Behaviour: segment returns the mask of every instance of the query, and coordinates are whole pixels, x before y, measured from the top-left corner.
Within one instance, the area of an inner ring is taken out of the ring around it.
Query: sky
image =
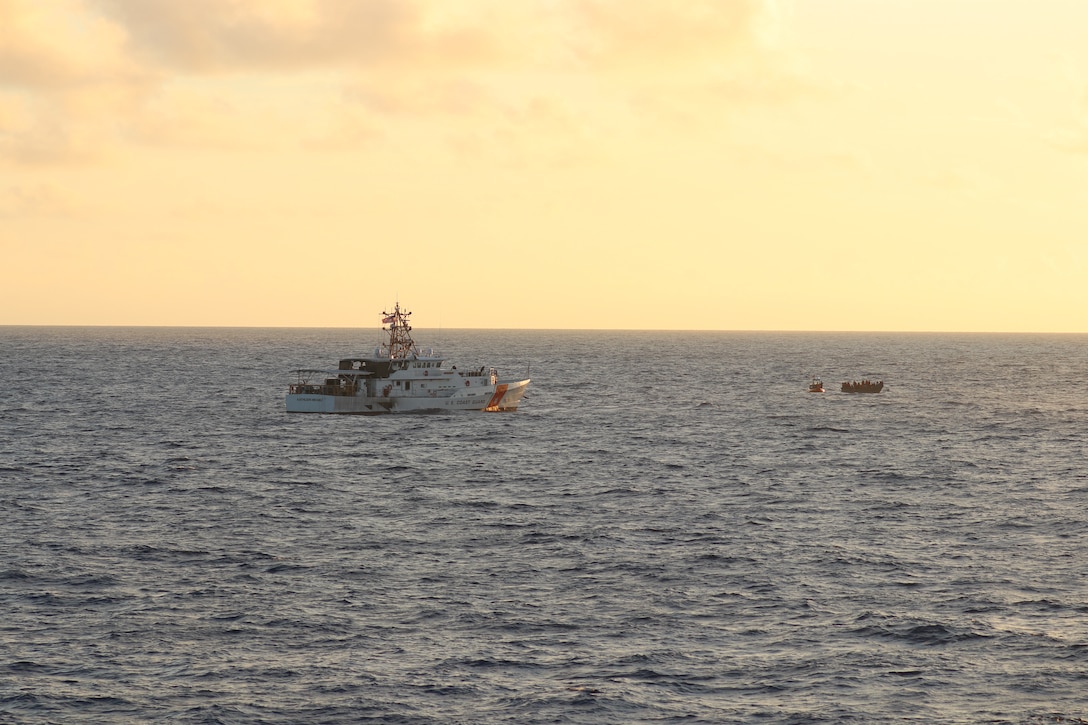
[[[0,325],[380,326],[380,313],[400,301],[417,327],[474,328],[1088,332],[1088,2],[1079,0],[347,0],[0,0]]]

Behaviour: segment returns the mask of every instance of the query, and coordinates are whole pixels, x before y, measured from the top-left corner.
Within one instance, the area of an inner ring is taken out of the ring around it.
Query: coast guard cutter
[[[374,414],[452,410],[498,412],[516,410],[531,379],[500,380],[496,368],[459,370],[455,367],[443,367],[444,360],[431,350],[419,350],[411,337],[410,312],[400,310],[398,302],[392,313],[383,312],[383,330],[388,338],[370,356],[341,359],[336,370],[304,369],[296,370],[297,382],[290,385],[286,399],[286,411],[294,413]]]

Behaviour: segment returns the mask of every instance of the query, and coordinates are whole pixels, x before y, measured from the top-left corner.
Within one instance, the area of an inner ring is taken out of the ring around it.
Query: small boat
[[[863,380],[859,381],[843,382],[841,386],[841,391],[845,393],[880,393],[884,386],[883,381],[877,381]]]
[[[814,376],[807,390],[812,393],[821,393],[825,392],[822,381]]]
[[[445,360],[433,351],[418,349],[411,337],[410,312],[400,310],[398,302],[392,313],[382,313],[383,330],[388,337],[371,355],[341,359],[335,370],[311,369],[296,370],[297,382],[290,385],[286,397],[286,411],[292,413],[372,414],[438,411],[480,411],[495,412],[516,411],[531,379],[500,380],[496,369],[482,367],[466,370],[443,366]]]

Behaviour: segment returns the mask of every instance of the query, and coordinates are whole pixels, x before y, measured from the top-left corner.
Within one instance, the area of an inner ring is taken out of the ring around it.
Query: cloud
[[[0,133],[12,133],[17,130],[25,130],[31,126],[33,117],[28,105],[28,101],[23,96],[12,93],[6,93],[0,92]]]
[[[775,0],[640,0],[337,0],[0,0],[0,81],[16,92],[18,113],[0,103],[0,158],[19,163],[85,162],[137,144],[218,149],[264,147],[272,137],[307,148],[364,148],[378,139],[437,123],[430,133],[467,148],[474,138],[529,147],[528,134],[554,133],[553,147],[572,159],[621,124],[671,124],[677,119],[713,118],[732,108],[790,101],[809,92],[808,80],[793,67],[777,40],[780,18]],[[658,103],[660,112],[643,112]]]
[[[116,80],[120,77],[141,75],[131,63],[125,52],[126,35],[122,28],[98,16],[82,0],[0,0],[0,84],[17,87],[50,88],[65,88]]]
[[[87,0],[0,0],[0,90],[0,160],[18,164],[89,163],[108,155],[115,119],[130,110],[135,99],[155,82],[153,73],[135,64],[127,53],[127,34],[123,28],[97,14]]]
[[[780,17],[775,0],[693,0],[679,4],[666,0],[520,0],[516,3],[499,0],[185,0],[89,0],[124,31],[132,53],[163,68],[189,73],[331,69],[420,69],[445,72],[452,70],[572,68],[601,72],[629,69],[669,71],[680,65],[702,62],[719,64],[775,45]]]
[[[1061,152],[1077,155],[1088,153],[1088,85],[1076,62],[1068,56],[1060,55],[1056,57],[1057,64],[1048,80],[1052,87],[1067,98],[1068,110],[1062,122],[1042,134],[1043,141]]]
[[[575,22],[573,38],[578,55],[591,66],[604,70],[628,68],[667,70],[679,63],[708,62],[720,63],[740,54],[765,46],[771,41],[776,21],[775,4],[766,0],[691,0],[682,4],[664,0],[645,0],[635,3],[612,0],[571,0],[569,7]]]
[[[397,116],[451,115],[456,116],[469,114],[488,104],[494,93],[485,83],[467,77],[441,78],[427,77],[423,78],[401,78],[399,83],[392,84],[371,78],[361,79],[351,82],[345,89],[344,97],[346,101],[375,114]]]
[[[388,74],[360,67],[345,98],[375,118],[439,118],[446,124],[474,124],[474,128],[459,128],[454,135],[462,149],[507,145],[524,135],[535,134],[537,139],[552,138],[568,157],[576,146],[586,151],[594,144],[607,143],[619,126],[637,135],[650,128],[719,129],[721,116],[739,108],[786,104],[801,98],[828,94],[779,44],[780,13],[774,0],[697,0],[679,5],[665,0],[646,0],[636,3],[613,0],[528,0],[499,6],[477,2],[449,3],[461,6],[488,7],[490,41],[479,44],[491,50],[490,63],[414,66],[411,72]],[[417,3],[420,20],[429,17],[435,3]],[[552,124],[541,123],[541,109],[551,109]],[[447,27],[456,27],[457,18],[446,17]]]
[[[1057,150],[1067,153],[1079,155],[1088,154],[1088,125],[1081,124],[1081,126],[1054,130],[1043,134],[1043,140]]]
[[[959,165],[961,166],[950,166],[920,177],[920,182],[924,185],[942,192],[948,192],[962,195],[971,198],[979,199],[991,196],[999,189],[998,179],[978,168]]]
[[[1088,153],[1088,88],[1079,91],[1077,100],[1072,111],[1070,120],[1062,127],[1055,128],[1043,134],[1043,139],[1054,148],[1063,152],[1079,155]]]
[[[242,96],[214,86],[176,83],[164,87],[148,97],[119,126],[119,132],[126,140],[149,146],[193,148],[224,150],[249,150],[270,147],[281,126],[280,119],[265,109],[247,107]]]
[[[36,217],[57,218],[69,218],[78,214],[78,204],[67,194],[48,184],[40,184],[35,186],[19,185],[0,190],[0,218]]]
[[[73,122],[70,107],[79,99],[50,95],[31,97],[19,94],[0,95],[0,160],[22,165],[81,164],[100,160],[107,151],[100,142],[100,129],[97,124],[89,121]]]
[[[309,151],[338,153],[372,145],[384,137],[380,125],[364,115],[348,109],[331,114],[324,119],[320,127],[308,132],[301,140],[302,147]]]
[[[454,15],[442,9],[443,3],[410,0],[175,0],[97,0],[105,12],[129,31],[133,52],[165,67],[186,72],[273,71],[337,67],[343,64],[375,66],[405,64],[448,63],[488,55],[494,36],[483,29],[481,16],[455,23],[449,20]]]

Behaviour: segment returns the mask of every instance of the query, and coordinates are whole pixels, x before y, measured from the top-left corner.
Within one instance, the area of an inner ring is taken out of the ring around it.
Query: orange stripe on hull
[[[499,410],[498,406],[508,388],[508,384],[498,384],[495,392],[488,404],[484,409],[486,411],[494,412]]]

